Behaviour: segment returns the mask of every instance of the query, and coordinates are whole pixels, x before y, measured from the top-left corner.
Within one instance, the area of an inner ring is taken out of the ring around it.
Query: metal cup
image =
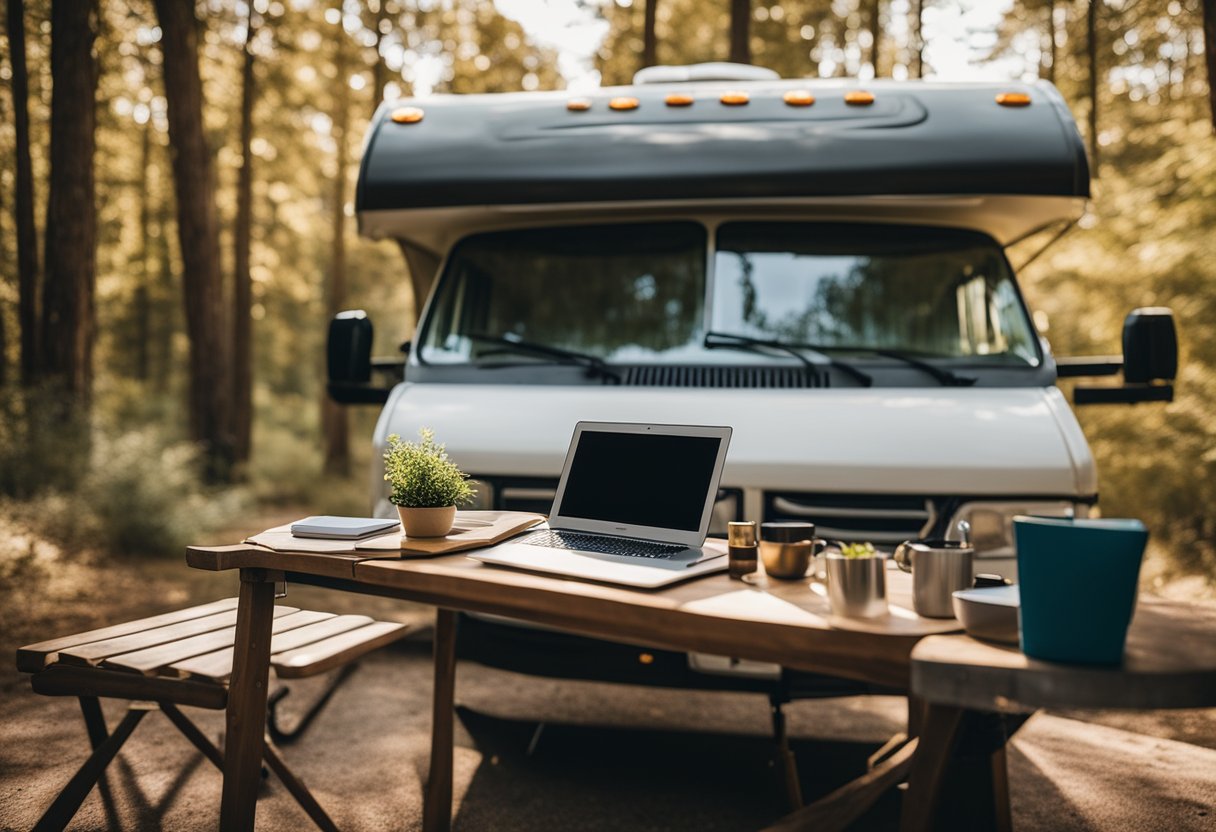
[[[935,618],[954,618],[952,598],[955,591],[972,587],[974,550],[966,541],[925,540],[903,542],[895,551],[893,559],[903,571],[912,573],[914,609],[918,615]]]
[[[881,556],[850,558],[836,552],[828,552],[825,557],[828,596],[834,614],[846,617],[868,618],[884,615],[888,610],[885,579],[886,559]]]

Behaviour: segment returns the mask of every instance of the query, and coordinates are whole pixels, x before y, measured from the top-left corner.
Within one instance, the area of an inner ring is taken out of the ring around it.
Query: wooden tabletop
[[[501,614],[602,638],[667,649],[696,651],[778,663],[799,670],[827,673],[907,690],[911,649],[923,636],[958,631],[957,621],[921,618],[912,612],[911,577],[893,568],[887,574],[891,613],[875,620],[843,619],[832,616],[823,588],[804,579],[786,582],[762,577],[752,584],[730,579],[725,573],[705,576],[656,591],[606,585],[492,567],[458,554],[426,559],[371,558],[361,554],[328,554],[275,552],[244,544],[234,546],[189,548],[188,565],[209,570],[256,568],[330,580],[349,590],[383,594],[457,610]]]
[[[1062,664],[1028,658],[1016,647],[978,641],[966,635],[941,635],[923,639],[912,652],[912,690],[930,702],[987,711],[1026,712],[1042,707],[1073,708],[1179,708],[1216,706],[1216,609],[1141,596],[1128,636],[1124,660],[1120,666]]]

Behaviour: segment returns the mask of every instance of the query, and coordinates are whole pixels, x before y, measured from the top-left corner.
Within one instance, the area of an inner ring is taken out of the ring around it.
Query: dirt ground
[[[725,830],[761,828],[784,813],[764,698],[755,695],[689,692],[537,679],[462,663],[456,683],[461,716],[455,759],[456,829],[670,829]],[[1216,709],[1172,712],[1037,714],[1009,745],[1014,823],[1019,830],[1216,830]],[[429,644],[415,640],[370,656],[304,738],[283,752],[343,830],[420,829],[422,783],[427,766],[430,688]],[[190,571],[180,560],[100,562],[85,555],[72,557],[10,531],[0,562],[0,649],[9,657],[19,644],[236,593],[234,576]],[[220,776],[159,714],[149,714],[108,772],[105,789],[91,793],[71,829],[212,829],[218,816]],[[37,697],[7,661],[0,668],[0,829],[28,829],[87,755],[87,739],[75,700]],[[871,697],[793,703],[788,718],[806,797],[821,795],[863,771],[867,756],[904,725],[903,699]],[[291,604],[426,624],[432,610],[399,602],[292,586]],[[259,804],[259,830],[311,829],[308,819],[272,777]],[[894,790],[854,826],[860,830],[895,828],[901,793]],[[298,712],[323,681],[294,682],[286,710]],[[223,714],[192,710],[204,732],[218,740]],[[105,710],[111,725],[121,717],[122,705],[110,702]],[[260,528],[289,517],[254,520]]]

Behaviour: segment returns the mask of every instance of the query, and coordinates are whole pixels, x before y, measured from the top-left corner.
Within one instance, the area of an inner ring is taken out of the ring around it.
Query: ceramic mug
[[[806,576],[812,559],[827,543],[823,539],[812,539],[788,542],[761,541],[759,545],[759,555],[767,575],[776,579],[793,580]]]

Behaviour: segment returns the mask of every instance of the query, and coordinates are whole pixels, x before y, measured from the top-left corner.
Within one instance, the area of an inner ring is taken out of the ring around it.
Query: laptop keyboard
[[[539,530],[521,538],[519,542],[551,548],[567,550],[579,550],[611,555],[655,559],[669,559],[677,553],[686,551],[688,547],[666,544],[661,544],[607,536],[547,530]]]

